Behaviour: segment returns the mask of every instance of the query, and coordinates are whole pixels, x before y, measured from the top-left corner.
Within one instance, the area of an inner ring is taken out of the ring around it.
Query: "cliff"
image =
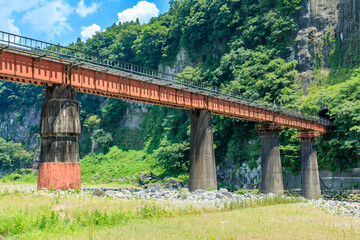
[[[305,96],[314,79],[314,70],[317,68],[328,69],[331,65],[331,61],[338,61],[342,63],[346,63],[350,65],[354,63],[354,54],[359,53],[359,47],[356,40],[360,38],[360,26],[359,22],[360,16],[360,1],[354,0],[304,0],[302,8],[298,14],[297,21],[299,28],[293,45],[290,50],[290,55],[288,60],[298,60],[298,70],[302,77],[302,83]]]

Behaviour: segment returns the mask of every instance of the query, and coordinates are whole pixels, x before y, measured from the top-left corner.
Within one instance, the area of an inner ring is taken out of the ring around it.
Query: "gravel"
[[[187,188],[179,189],[169,189],[157,188],[147,189],[127,188],[119,189],[101,189],[102,193],[100,195],[98,189],[84,189],[84,192],[90,193],[94,196],[108,197],[118,199],[131,199],[148,200],[165,207],[175,207],[183,209],[188,207],[199,208],[215,208],[219,209],[230,204],[235,202],[237,203],[243,201],[254,199],[261,199],[267,197],[274,197],[274,194],[264,194],[252,195],[248,193],[243,195],[232,193],[225,189],[207,191],[203,190],[197,190],[191,194]],[[288,198],[285,195],[284,198]]]
[[[339,215],[345,215],[360,218],[360,203],[358,202],[341,201],[335,200],[328,200],[321,199],[317,200],[311,200],[304,204],[315,206],[318,207],[322,209],[326,212],[330,214]]]
[[[187,188],[178,189],[154,188],[149,189],[127,188],[110,189],[98,188],[85,188],[80,191],[74,190],[58,190],[54,191],[40,190],[36,190],[36,188],[27,186],[6,188],[5,186],[0,186],[0,194],[15,192],[22,193],[30,193],[36,196],[46,196],[50,197],[67,196],[71,196],[80,198],[85,197],[91,197],[110,198],[122,200],[136,199],[141,200],[148,200],[167,208],[185,208],[189,207],[196,208],[215,208],[220,209],[232,203],[237,203],[250,200],[260,200],[266,198],[272,198],[277,195],[271,193],[267,194],[261,194],[253,195],[249,193],[243,194],[236,194],[225,189],[207,191],[203,190],[197,190],[191,194]],[[337,200],[331,199],[324,194],[325,199],[323,198],[316,200],[309,200],[303,199],[303,204],[308,205],[315,206],[322,209],[329,214],[344,215],[360,218],[360,202],[354,201],[353,197],[348,200]],[[354,196],[354,191],[348,195]],[[288,196],[281,196],[284,198],[292,198]]]

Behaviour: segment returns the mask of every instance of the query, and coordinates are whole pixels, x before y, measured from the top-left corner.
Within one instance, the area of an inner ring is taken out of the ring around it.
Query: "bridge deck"
[[[312,130],[322,133],[326,133],[329,122],[324,120],[305,116],[299,113],[293,113],[274,108],[263,106],[241,99],[197,86],[192,85],[187,82],[182,82],[175,76],[170,75],[124,63],[118,62],[116,66],[112,60],[108,60],[107,64],[96,62],[91,59],[86,60],[81,54],[87,54],[79,51],[75,51],[75,57],[69,57],[67,53],[62,55],[58,52],[49,51],[50,47],[61,48],[55,45],[47,46],[39,49],[22,43],[22,38],[26,40],[27,38],[0,32],[0,42],[8,37],[6,44],[0,45],[0,79],[4,80],[44,86],[51,86],[57,84],[73,86],[80,92],[159,105],[190,110],[201,109],[208,109],[214,114],[260,122],[275,122],[281,126],[305,130]],[[15,36],[13,41],[9,41],[10,36]],[[40,43],[49,44],[35,40],[32,40]],[[160,78],[159,74],[163,74]]]

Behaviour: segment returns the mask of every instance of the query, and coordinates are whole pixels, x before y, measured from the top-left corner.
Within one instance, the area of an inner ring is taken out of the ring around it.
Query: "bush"
[[[248,191],[247,189],[239,189],[237,190],[233,193],[243,195],[249,192]]]
[[[8,175],[3,176],[1,180],[2,180],[3,183],[10,182],[32,183],[36,183],[37,182],[38,174],[37,170],[29,169],[19,169]]]
[[[23,147],[21,143],[15,143],[11,141],[8,142],[1,138],[0,139],[0,171],[10,172],[21,167],[21,166],[25,166],[30,167],[34,157],[34,153],[29,152]]]
[[[258,189],[252,189],[254,190],[250,191],[250,194],[255,195],[256,195],[260,194],[260,190]]]
[[[176,143],[172,143],[164,139],[161,143],[159,148],[154,152],[154,155],[157,159],[158,164],[165,169],[167,174],[173,175],[177,175],[183,173],[187,173],[189,165],[188,155],[190,147],[188,142]]]

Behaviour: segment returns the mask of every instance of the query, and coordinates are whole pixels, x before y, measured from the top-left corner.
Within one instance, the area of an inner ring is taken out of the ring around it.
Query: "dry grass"
[[[269,206],[209,214],[205,214],[198,216],[190,216],[160,219],[154,219],[109,229],[103,229],[92,234],[93,239],[170,239],[174,240],[179,239],[353,239],[351,240],[360,239],[360,220],[349,217],[329,215],[314,207],[304,206],[300,204]]]
[[[19,193],[17,194],[0,194],[0,231],[1,229],[1,221],[8,217],[3,214],[11,208],[21,217],[33,219],[29,224],[44,216],[50,216],[52,211],[58,213],[60,220],[60,227],[48,225],[42,230],[38,228],[31,231],[27,230],[17,235],[9,235],[5,239],[169,239],[173,240],[180,239],[360,239],[360,220],[350,217],[329,215],[317,208],[300,204],[289,204],[259,207],[252,207],[230,211],[220,212],[214,210],[204,211],[178,211],[170,210],[170,214],[159,210],[158,216],[156,211],[154,216],[146,217],[138,213],[146,206],[153,205],[152,201],[124,200],[119,200],[107,198],[70,196],[56,196],[50,197]],[[71,222],[80,217],[84,220],[88,217],[87,213],[92,213],[97,210],[106,211],[109,216],[114,213],[120,213],[125,215],[115,224],[72,224]],[[66,217],[70,222],[66,223]]]

